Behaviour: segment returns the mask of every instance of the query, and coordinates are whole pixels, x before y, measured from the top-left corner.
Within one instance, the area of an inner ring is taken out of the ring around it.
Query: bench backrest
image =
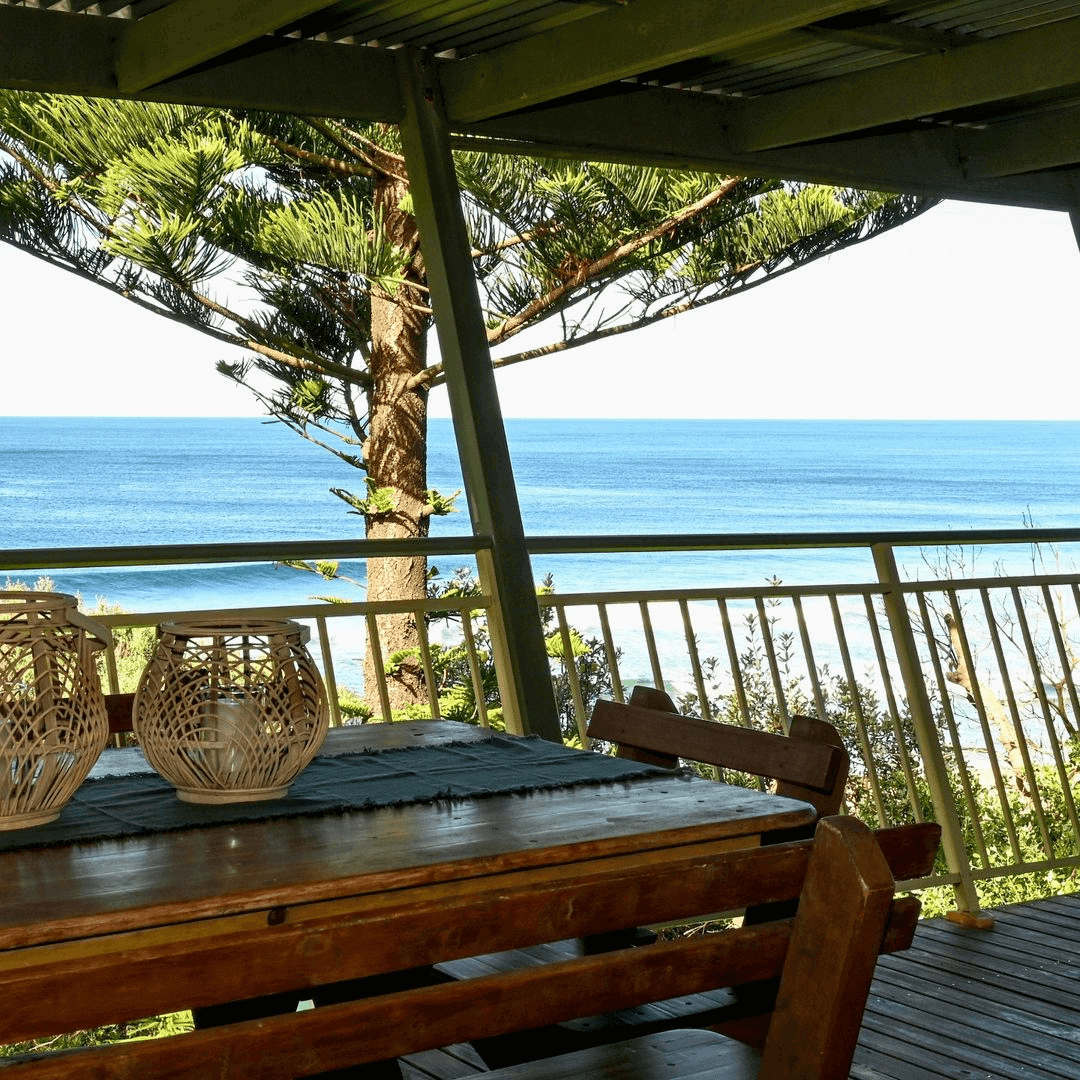
[[[728,852],[721,845],[700,844],[412,888],[358,902],[347,918],[301,914],[273,927],[251,928],[252,941],[201,942],[203,961],[188,997],[221,995],[214,981],[234,976],[239,963],[251,994],[266,992],[281,973],[284,948],[298,988],[311,983],[328,963],[354,978],[466,956],[684,918],[755,903],[800,899],[794,918],[439,985],[429,986],[156,1040],[118,1045],[15,1066],[10,1077],[216,1077],[220,1080],[281,1080],[553,1023],[722,986],[779,978],[780,984],[758,1080],[839,1080],[847,1075],[878,952],[910,944],[919,902],[894,898],[894,881],[872,833],[852,818],[826,818],[812,839]],[[181,979],[176,957],[163,952],[157,963],[149,948],[118,953],[108,971],[99,956],[93,975],[119,988],[135,980],[144,1003],[152,999],[157,980]],[[92,990],[89,969],[77,991]],[[260,933],[267,938],[266,950],[252,947]],[[56,997],[40,1007],[56,1008]]]
[[[674,769],[681,758],[745,772],[775,781],[775,794],[811,803],[822,817],[840,812],[849,769],[849,758],[836,727],[815,717],[793,715],[787,737],[683,716],[666,692],[640,685],[632,690],[629,706],[602,699],[597,702],[588,730],[590,737],[616,743],[618,755]],[[875,835],[897,882],[919,879],[931,875],[940,844],[940,827],[932,822],[877,829]]]
[[[674,768],[679,759],[691,760],[751,774],[776,781],[776,793],[812,803],[822,816],[840,812],[850,759],[834,726],[812,717],[794,716],[788,736],[679,715],[667,694],[650,688],[635,687],[629,705],[601,699],[595,705],[588,729],[589,737],[617,743],[619,755]]]

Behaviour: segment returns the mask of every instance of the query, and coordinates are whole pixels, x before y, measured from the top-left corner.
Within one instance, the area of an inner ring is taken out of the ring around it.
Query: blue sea
[[[510,420],[507,426],[526,531],[531,535],[716,532],[772,532],[1016,528],[1027,520],[1041,527],[1080,527],[1080,422],[1033,422]],[[0,548],[136,545],[347,538],[361,535],[362,522],[328,491],[332,486],[363,490],[360,474],[277,424],[256,419],[0,418]],[[864,553],[838,551],[808,554],[757,553],[567,556],[534,558],[536,576],[553,573],[557,590],[695,587],[762,582],[776,574],[787,581],[864,580],[872,573]],[[55,571],[57,587],[138,610],[302,602],[313,592],[313,578],[269,565]],[[462,487],[450,421],[434,420],[430,429],[429,484],[447,494]],[[433,520],[435,536],[469,533],[463,497],[460,513]],[[440,568],[446,573],[469,560],[450,556]]]

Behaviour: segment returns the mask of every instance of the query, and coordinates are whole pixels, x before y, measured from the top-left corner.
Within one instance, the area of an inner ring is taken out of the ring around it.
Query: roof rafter
[[[737,151],[728,144],[724,130],[730,102],[715,97],[649,87],[590,101],[573,102],[459,127],[460,132],[495,139],[485,149],[710,170],[731,174],[761,175],[1034,206],[1064,208],[1075,196],[1071,183],[1043,171],[1032,177],[1027,172],[1080,163],[1080,109],[1056,110],[1053,116],[1020,118],[981,129],[950,127],[863,136],[817,145],[811,144],[760,152]]]
[[[396,59],[392,52],[323,42],[281,39],[272,50],[261,51],[173,79],[142,93],[120,93],[114,77],[113,56],[135,25],[129,20],[79,16],[51,11],[0,5],[0,85],[27,90],[115,98],[130,98],[209,106],[230,106],[387,122],[400,121],[402,108]]]
[[[754,99],[733,101],[727,125],[731,148],[746,151],[763,150],[836,136],[897,122],[922,118],[943,112],[1080,84],[1080,17],[978,42],[944,53],[922,56]]]
[[[767,39],[815,21],[870,7],[875,0],[729,0],[721,5],[714,0],[682,0],[674,18],[670,0],[637,0],[630,4],[538,34],[506,46],[456,61],[445,69],[441,85],[446,112],[452,121],[474,121],[538,104],[675,63]]]
[[[294,22],[329,5],[330,0],[176,0],[135,22],[123,41],[116,58],[117,88],[126,93],[138,92]]]

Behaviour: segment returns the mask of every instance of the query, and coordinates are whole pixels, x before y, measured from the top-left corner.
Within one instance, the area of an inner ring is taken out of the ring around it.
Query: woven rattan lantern
[[[111,643],[108,629],[78,612],[76,598],[67,594],[0,590],[0,831],[52,822],[87,775],[109,739],[109,723],[93,654]]]
[[[315,755],[328,730],[328,707],[321,677],[306,647],[311,631],[301,624],[285,620],[241,623],[162,623],[156,652],[143,675],[135,699],[133,719],[135,733],[150,764],[176,787],[179,798],[190,803],[225,803],[272,799],[284,796],[293,780]]]

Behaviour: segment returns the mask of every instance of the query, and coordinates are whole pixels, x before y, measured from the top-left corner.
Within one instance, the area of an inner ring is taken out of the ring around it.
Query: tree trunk
[[[393,510],[365,515],[367,538],[414,538],[428,535],[426,453],[427,389],[407,389],[409,379],[424,368],[428,315],[416,306],[426,306],[426,294],[400,284],[393,296],[374,288],[371,297],[371,340],[368,438],[364,450],[368,477],[375,487],[392,490]],[[412,615],[388,615],[377,618],[383,663],[390,668],[387,679],[391,709],[427,700],[418,648],[418,632]],[[426,595],[426,557],[370,558],[367,565],[367,599],[371,601],[423,599]],[[400,209],[409,187],[405,181],[382,174],[376,185],[375,204],[386,235],[398,246],[415,251],[406,281],[422,284],[425,276],[419,254],[415,219]],[[365,700],[377,714],[381,708],[370,640],[365,659]]]

